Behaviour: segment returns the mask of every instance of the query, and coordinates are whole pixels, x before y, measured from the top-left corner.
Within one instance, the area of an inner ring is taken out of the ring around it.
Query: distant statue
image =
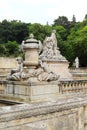
[[[79,67],[79,58],[77,56],[75,59],[75,66],[77,70]]]

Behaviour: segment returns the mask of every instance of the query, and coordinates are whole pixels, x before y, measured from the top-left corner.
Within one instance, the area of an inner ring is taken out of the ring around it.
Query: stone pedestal
[[[48,83],[48,82],[37,83],[33,82],[29,83],[25,82],[24,84],[24,82],[10,81],[8,83],[7,81],[5,88],[6,86],[5,93],[6,96],[12,98],[10,99],[14,98],[14,99],[16,98],[18,100],[23,100],[32,102],[45,101],[50,101],[54,99],[55,99],[60,95],[58,82],[52,82]]]
[[[49,69],[53,71],[55,74],[60,75],[59,80],[72,80],[72,76],[70,72],[69,71],[68,67],[69,65],[68,61],[60,61],[52,59],[47,59],[49,60],[44,61],[46,60],[43,61],[47,62]]]

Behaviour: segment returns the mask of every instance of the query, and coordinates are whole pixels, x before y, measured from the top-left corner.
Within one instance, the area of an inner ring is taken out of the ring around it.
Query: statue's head
[[[23,61],[22,57],[17,57],[16,59],[18,62],[18,64],[21,64]]]

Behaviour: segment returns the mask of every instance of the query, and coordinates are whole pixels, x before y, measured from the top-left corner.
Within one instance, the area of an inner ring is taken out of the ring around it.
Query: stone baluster
[[[86,94],[87,90],[87,82],[79,81],[70,81],[72,82],[68,81],[65,81],[61,83],[61,88],[62,94],[71,93],[80,93],[85,92]]]
[[[83,85],[84,83],[84,87],[83,91],[86,92],[87,92],[86,87],[86,83],[84,81]]]
[[[87,93],[87,82],[85,82],[85,89]]]

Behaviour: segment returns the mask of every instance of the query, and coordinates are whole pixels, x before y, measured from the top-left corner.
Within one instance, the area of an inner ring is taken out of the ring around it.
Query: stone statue
[[[46,37],[43,44],[43,51],[41,55],[40,56],[40,57],[44,57],[49,58],[49,59],[53,57],[53,43],[51,38],[50,37]]]
[[[49,69],[49,68],[46,62],[44,62],[40,61],[40,67],[34,71],[34,75],[36,75],[39,81],[54,81],[59,79],[59,75],[57,75]]]
[[[16,58],[16,60],[17,60],[19,65],[18,68],[14,69],[12,69],[9,76],[7,76],[7,80],[14,80],[19,81],[21,79],[21,75],[23,70],[23,59],[20,57]]]
[[[39,41],[39,45],[38,43],[39,47],[39,55],[41,53],[43,46],[40,40]]]
[[[28,78],[35,77],[36,77],[38,81],[54,81],[59,79],[59,75],[56,75],[54,72],[50,71],[48,66],[46,62],[44,62],[44,63],[40,60],[39,64],[40,63],[37,69],[32,70],[32,72],[30,73],[26,71],[24,71],[23,66],[23,62],[21,58],[19,57],[15,60],[17,60],[19,65],[18,68],[14,69],[12,69],[10,74],[11,75],[7,76],[7,80],[12,80],[17,81],[24,80],[28,81],[30,79]]]
[[[60,53],[58,46],[57,48],[57,43],[56,34],[55,36],[56,31],[54,29],[50,37],[46,37],[43,43],[43,47],[42,52],[40,56],[40,59],[53,59],[62,60],[66,60],[65,57],[63,57]]]
[[[75,59],[75,66],[77,70],[79,67],[79,58],[77,56]]]
[[[57,45],[56,32],[56,30],[53,30],[51,36],[53,42],[54,50],[54,51],[58,48]]]
[[[57,43],[56,34],[55,36],[56,31],[54,29],[50,37],[46,37],[43,43],[43,46],[41,42],[42,41],[39,41],[35,39],[34,38],[33,34],[30,34],[29,40],[28,38],[27,40],[22,42],[22,50],[24,51],[25,55],[25,59],[24,63],[21,57],[18,57],[16,60],[18,61],[19,67],[15,69],[12,69],[10,75],[6,78],[9,80],[22,81],[20,80],[26,81],[30,81],[32,78],[34,82],[34,79],[38,81],[54,81],[59,79],[59,75],[55,74],[54,72],[50,70],[48,64],[45,62],[47,61],[42,59],[46,58],[44,59],[48,59],[52,60],[50,59],[56,60],[54,59],[61,60],[67,60],[65,59],[64,59],[62,55],[61,56],[59,49],[58,51]],[[34,53],[36,57],[35,59],[34,57]],[[30,51],[31,50],[33,51]]]

